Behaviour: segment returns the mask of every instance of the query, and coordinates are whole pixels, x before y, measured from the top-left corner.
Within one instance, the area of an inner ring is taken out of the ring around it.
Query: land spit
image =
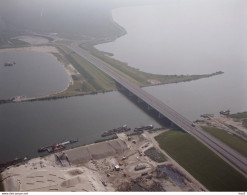
[[[20,102],[34,101],[49,100],[65,98],[73,96],[80,96],[84,95],[108,92],[112,91],[117,89],[116,83],[107,75],[91,63],[65,46],[53,44],[55,45],[44,45],[23,47],[19,48],[11,48],[1,49],[0,52],[23,51],[33,51],[49,53],[55,56],[64,67],[68,75],[70,81],[65,89],[56,93],[35,97],[27,97],[23,96],[11,97],[8,99],[4,99],[0,100],[0,104]],[[104,53],[97,50],[91,46],[87,44],[83,46],[86,47],[89,53],[100,60],[104,61],[111,69],[117,72],[131,81],[142,87],[149,86],[167,84],[172,83],[185,82],[218,75],[224,73],[220,71],[211,74],[195,75],[158,75],[142,72],[134,68],[130,67],[126,64],[113,59],[107,57]],[[79,45],[79,43],[72,43],[76,45]]]
[[[46,156],[32,159],[17,165],[6,168],[1,174],[5,191],[95,191],[132,191],[136,190],[155,191],[201,191],[206,189],[180,166],[167,156],[165,162],[156,162],[145,155],[145,151],[154,148],[158,151],[161,152],[157,147],[157,143],[153,143],[154,138],[158,133],[151,133],[146,132],[143,134],[129,137],[123,133],[118,134],[118,138],[113,140],[92,144],[50,154]],[[160,173],[160,167],[166,167],[182,181],[182,185],[174,180],[166,173]],[[166,131],[162,129],[159,133]]]

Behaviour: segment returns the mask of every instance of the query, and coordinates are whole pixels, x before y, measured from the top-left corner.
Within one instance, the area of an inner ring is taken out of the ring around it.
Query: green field
[[[161,148],[164,150],[175,160],[206,187],[210,191],[247,191],[247,179],[229,165],[214,153],[190,135],[186,133],[179,131],[174,130],[163,133],[155,138],[158,142]]]
[[[214,127],[202,126],[201,125],[202,129],[203,129],[214,136],[234,149],[245,156],[247,156],[247,142],[241,138],[235,135],[229,134],[225,131]]]

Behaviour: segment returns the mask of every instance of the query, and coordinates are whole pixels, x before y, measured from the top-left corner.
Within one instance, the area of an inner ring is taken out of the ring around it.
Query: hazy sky
[[[17,30],[30,30],[48,33],[55,32],[65,34],[78,35],[83,34],[96,36],[103,35],[109,35],[110,31],[114,31],[114,27],[110,22],[109,18],[111,14],[110,10],[115,7],[147,3],[159,2],[160,0],[151,1],[151,0],[104,0],[0,0],[0,32],[6,29]]]

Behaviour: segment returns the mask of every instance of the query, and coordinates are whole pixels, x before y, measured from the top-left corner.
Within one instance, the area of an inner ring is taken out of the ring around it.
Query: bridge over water
[[[114,71],[108,67],[101,61],[92,56],[86,51],[82,49],[75,45],[68,48],[87,60],[94,65],[104,72],[112,78],[123,88],[131,95],[137,96],[138,101],[144,102],[148,107],[150,109],[152,109],[158,112],[158,117],[163,118],[169,121],[173,124],[178,127],[182,130],[190,134],[200,141],[210,149],[231,165],[238,171],[246,177],[247,177],[247,158],[230,147],[214,137],[204,131],[200,127],[192,125],[193,123],[177,112],[155,97],[145,91],[138,86],[131,82]]]

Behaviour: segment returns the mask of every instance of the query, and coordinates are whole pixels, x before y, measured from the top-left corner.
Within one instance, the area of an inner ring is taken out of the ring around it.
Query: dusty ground
[[[166,154],[166,162],[156,163],[143,153],[150,148],[155,147],[160,152],[157,142],[152,138],[158,133],[151,133],[146,132],[142,135],[131,136],[129,139],[124,133],[118,134],[119,139],[90,145],[77,148],[52,154],[45,157],[32,159],[20,165],[16,165],[8,168],[2,172],[3,183],[6,191],[91,191],[139,191],[143,190],[148,191],[201,191],[206,189],[181,167]],[[182,185],[174,180],[168,175],[159,171],[157,167],[165,167],[171,170],[183,183]],[[141,170],[135,170],[137,165],[143,165],[146,167]],[[117,165],[119,166],[119,171],[114,167]]]

